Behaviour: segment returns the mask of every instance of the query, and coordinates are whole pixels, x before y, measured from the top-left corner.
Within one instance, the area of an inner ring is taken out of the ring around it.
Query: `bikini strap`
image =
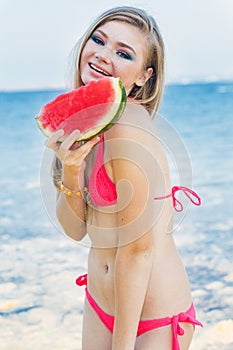
[[[168,195],[160,197],[155,197],[154,200],[158,200],[165,199],[171,197],[172,197],[173,202],[173,206],[176,211],[179,212],[183,211],[183,206],[181,202],[176,198],[176,192],[181,191],[185,194],[194,205],[199,206],[201,205],[201,199],[198,194],[194,191],[186,187],[182,186],[176,186],[172,187],[171,193]]]

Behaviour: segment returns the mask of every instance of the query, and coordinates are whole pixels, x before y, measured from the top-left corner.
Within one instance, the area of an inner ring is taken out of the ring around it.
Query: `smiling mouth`
[[[92,69],[101,74],[105,76],[111,76],[109,73],[97,67],[91,63],[89,65],[91,69]]]

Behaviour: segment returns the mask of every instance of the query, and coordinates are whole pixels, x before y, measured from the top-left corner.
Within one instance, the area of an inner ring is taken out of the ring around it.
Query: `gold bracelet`
[[[81,191],[74,191],[70,189],[63,185],[62,181],[57,181],[56,184],[60,192],[64,193],[65,194],[69,197],[73,197],[78,198],[76,197],[81,197],[82,193]],[[88,192],[88,188],[86,187],[84,187],[83,192]]]

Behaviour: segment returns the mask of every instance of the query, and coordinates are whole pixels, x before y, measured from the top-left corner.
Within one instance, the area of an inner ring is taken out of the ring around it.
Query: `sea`
[[[65,236],[48,209],[46,195],[51,196],[50,191],[46,192],[41,181],[50,168],[50,157],[44,145],[45,139],[36,124],[35,117],[42,106],[63,92],[61,89],[47,91],[22,91],[0,92],[0,220],[0,350],[81,350],[81,335],[84,293],[83,287],[76,287],[75,280],[79,274],[86,273],[88,248],[87,244],[77,243]],[[180,84],[167,84],[161,109],[155,123],[161,131],[171,164],[172,181],[183,181],[182,185],[189,184],[201,196],[202,206],[188,204],[183,214],[176,213],[176,228],[173,233],[180,254],[186,267],[190,281],[193,299],[197,312],[197,318],[204,324],[203,328],[197,327],[190,350],[233,350],[233,82],[218,81]]]

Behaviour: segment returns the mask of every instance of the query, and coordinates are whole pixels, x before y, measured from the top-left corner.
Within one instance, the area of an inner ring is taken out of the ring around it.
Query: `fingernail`
[[[75,130],[72,132],[72,136],[76,137],[80,135],[80,131],[79,130]]]

